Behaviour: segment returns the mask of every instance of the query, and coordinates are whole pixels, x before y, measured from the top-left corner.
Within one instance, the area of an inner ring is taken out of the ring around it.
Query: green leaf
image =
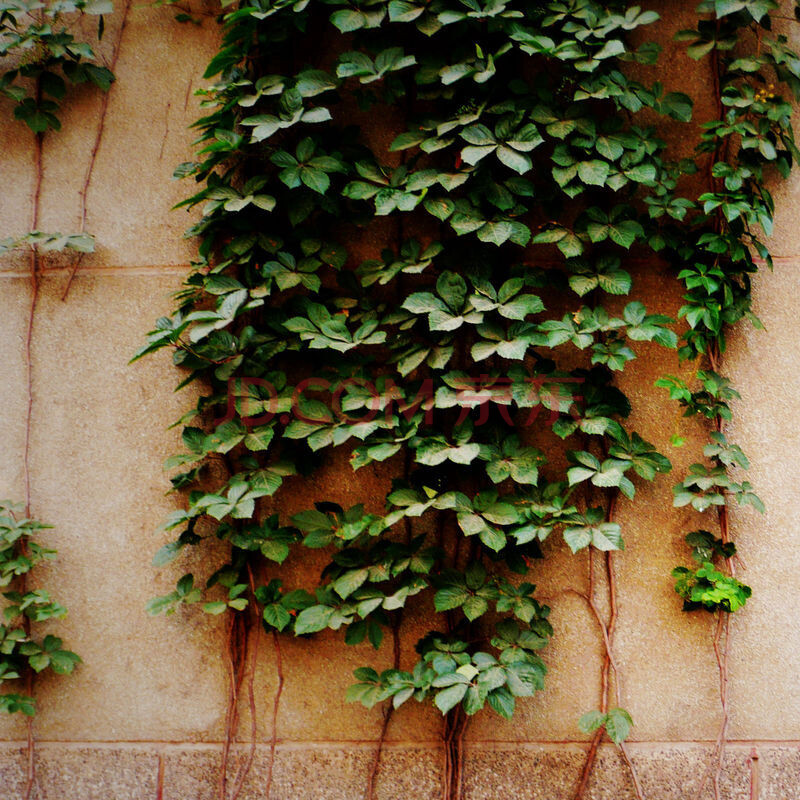
[[[487,612],[489,607],[487,600],[479,596],[470,596],[463,604],[462,609],[465,616],[469,621],[473,621]]]
[[[179,541],[173,541],[163,546],[157,551],[152,560],[153,567],[161,567],[174,560],[183,548],[184,544]]]
[[[619,708],[613,708],[609,710],[605,724],[607,734],[612,741],[618,746],[627,738],[630,732],[633,722],[629,713],[623,709]]]
[[[335,12],[331,14],[330,21],[334,25],[343,33],[355,31],[367,26],[367,18],[362,12],[352,9],[343,9]]]
[[[369,575],[369,569],[365,567],[360,569],[347,571],[333,582],[333,587],[339,596],[345,599],[364,584]]]
[[[470,595],[466,587],[450,586],[438,590],[434,598],[434,606],[437,611],[446,611],[460,608],[466,602]]]
[[[603,186],[609,174],[610,169],[608,162],[597,160],[579,162],[578,167],[578,176],[585,184],[596,186]]]
[[[602,551],[606,551],[619,550],[624,548],[620,526],[616,523],[602,523],[592,530],[592,545]]]
[[[288,610],[276,603],[265,606],[262,613],[263,618],[266,623],[280,631],[284,630],[291,621],[291,616]]]
[[[578,722],[578,727],[581,732],[589,734],[593,733],[601,727],[605,725],[607,719],[607,715],[597,710],[593,710],[581,716]]]
[[[437,693],[434,700],[436,706],[444,715],[457,705],[463,699],[467,692],[468,684],[462,683],[457,683]]]
[[[506,687],[502,687],[488,693],[487,700],[491,708],[506,719],[511,719],[515,709],[515,700],[513,695]]]
[[[570,527],[564,530],[564,539],[574,554],[587,546],[592,542],[592,533],[588,528],[582,527]]]
[[[499,160],[508,167],[520,174],[524,174],[532,169],[532,162],[530,158],[524,154],[505,146],[501,146],[497,148],[496,154]],[[470,161],[465,157],[468,163],[475,163]]]
[[[300,178],[304,184],[314,191],[320,194],[325,194],[330,185],[330,179],[326,173],[316,169],[308,167],[300,169]]]
[[[295,634],[299,635],[317,632],[325,629],[336,611],[333,607],[322,605],[314,605],[305,609],[298,614],[295,623]]]

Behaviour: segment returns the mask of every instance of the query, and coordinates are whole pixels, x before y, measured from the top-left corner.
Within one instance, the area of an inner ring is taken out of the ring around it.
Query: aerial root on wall
[[[100,111],[96,134],[90,155],[81,190],[79,194],[81,199],[80,228],[80,233],[86,233],[87,209],[87,197],[98,153],[103,137],[111,89],[102,94]],[[122,13],[121,24],[108,66],[111,72],[115,73],[124,31],[127,24],[128,14],[133,0],[126,0]],[[68,277],[66,285],[62,293],[61,300],[65,301],[81,264],[83,253],[77,253]]]
[[[364,800],[375,800],[376,779],[379,773],[384,746],[388,730],[394,711],[394,707],[391,701],[387,701],[383,714],[381,728],[374,756],[368,773],[364,796]],[[392,619],[393,667],[397,671],[400,667],[400,639],[399,632],[403,614],[399,613]]]
[[[605,620],[595,598],[594,555],[594,548],[590,546],[587,551],[588,575],[588,589],[586,594],[574,592],[586,600],[597,622],[603,641],[604,653],[601,677],[600,710],[604,715],[609,711],[611,691],[611,674],[613,669],[614,694],[617,707],[622,708],[620,673],[613,647],[614,635],[618,618],[617,585],[612,552],[603,553],[606,571],[607,598],[609,610],[608,621]],[[606,728],[602,725],[595,732],[591,740],[574,798],[574,800],[581,800],[585,795],[603,736]],[[637,772],[624,741],[619,745],[621,754],[630,774],[637,800],[645,800]],[[617,492],[613,491],[609,497],[606,518],[607,523],[613,521],[616,509]]]

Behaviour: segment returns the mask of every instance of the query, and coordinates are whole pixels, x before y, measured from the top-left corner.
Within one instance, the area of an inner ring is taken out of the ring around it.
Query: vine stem
[[[587,552],[588,558],[588,587],[587,594],[576,593],[585,598],[596,619],[604,640],[605,654],[601,674],[600,710],[603,715],[608,711],[610,669],[613,661],[613,651],[610,646],[609,629],[615,622],[615,616],[611,616],[608,625],[604,620],[594,598],[594,567],[593,548],[590,544]],[[582,800],[590,779],[599,747],[603,737],[604,728],[600,727],[595,732],[591,740],[576,792],[573,800]],[[611,612],[615,613],[615,605]]]
[[[238,772],[229,800],[237,800],[241,792],[247,777],[250,772],[254,761],[257,737],[257,715],[254,686],[260,640],[260,626],[257,619],[255,624],[249,624],[247,632],[247,639],[253,639],[250,648],[250,666],[248,680],[248,701],[250,716],[250,744],[247,759]],[[248,563],[247,568],[251,594],[254,602],[255,586],[252,569]]]
[[[236,694],[234,658],[232,654],[233,646],[233,631],[235,623],[235,617],[231,615],[228,622],[226,636],[226,650],[228,657],[228,673],[229,681],[225,723],[225,740],[223,744],[218,789],[218,796],[220,800],[226,800],[226,769],[230,745],[232,726],[232,718],[234,714]]]
[[[444,715],[442,731],[443,747],[443,760],[442,800],[461,800],[462,790],[462,768],[463,736],[468,720],[460,703]],[[453,568],[457,570],[460,551],[461,536],[459,528],[455,528],[453,532],[455,538],[451,563]],[[448,635],[452,633],[454,626],[452,612],[447,612],[445,616],[445,628]],[[444,522],[445,514],[441,511],[438,516],[437,522],[442,522],[442,536],[444,533]],[[470,553],[474,554],[475,542],[470,545]]]
[[[462,708],[459,704],[445,716],[443,731],[444,749],[444,755],[443,800],[462,800],[463,768],[463,739],[469,719],[464,713]]]
[[[97,130],[87,166],[80,194],[81,200],[80,233],[86,233],[87,207],[87,197],[98,153],[104,133],[110,95],[113,88],[113,83],[107,92],[102,93],[101,106]],[[109,70],[114,74],[121,47],[123,33],[127,24],[129,11],[133,0],[126,0],[122,13],[121,24],[114,47],[108,65]],[[72,284],[82,261],[83,253],[79,253],[74,262],[61,297],[62,302],[66,300]]]
[[[219,800],[228,800],[227,793],[227,771],[231,746],[235,741],[236,732],[238,725],[238,705],[239,691],[241,687],[245,662],[242,651],[244,638],[244,646],[246,647],[247,632],[244,628],[244,622],[241,614],[231,614],[227,634],[227,646],[229,681],[228,703],[226,711],[225,728],[225,735],[222,752],[222,760],[219,778],[218,793]]]
[[[250,673],[248,680],[248,702],[250,714],[251,739],[247,759],[237,775],[229,800],[237,800],[242,790],[244,782],[252,767],[254,761],[257,736],[257,719],[254,686],[255,674],[260,638],[260,626],[255,626],[253,635],[254,641],[251,647]]]
[[[31,517],[31,482],[29,458],[30,454],[33,402],[33,387],[32,348],[35,316],[39,298],[39,281],[40,263],[38,250],[35,245],[31,245],[29,261],[31,295],[25,340],[25,349],[27,400],[24,448],[23,457],[25,504],[25,515]],[[34,140],[35,144],[34,154],[35,178],[31,217],[31,233],[37,230],[39,221],[41,190],[43,178],[43,133],[37,133]]]
[[[380,769],[382,754],[388,730],[394,711],[394,704],[389,700],[384,710],[381,728],[374,757],[367,778],[364,795],[364,800],[374,800],[375,794],[375,782]],[[400,628],[402,620],[402,608],[392,619],[393,670],[400,670]],[[413,540],[413,527],[410,519],[407,515],[404,519],[404,528],[407,545]],[[408,480],[410,474],[411,464],[410,451],[405,452],[403,472],[404,480]],[[398,223],[398,253],[402,240],[402,223]]]
[[[605,651],[601,675],[600,711],[605,714],[609,711],[611,686],[611,670],[614,675],[614,694],[617,706],[622,707],[620,674],[613,648],[613,641],[618,615],[616,580],[612,552],[605,551],[605,562],[608,592],[609,616],[606,622],[595,599],[594,560],[594,548],[590,545],[588,551],[588,589],[586,594],[570,590],[586,600],[596,620],[602,636]],[[592,737],[575,795],[573,800],[581,800],[585,794],[605,729],[601,726]],[[620,746],[620,751],[631,776],[637,800],[643,800],[643,793],[637,773],[624,742]],[[606,519],[607,523],[613,521],[616,508],[617,492],[612,492],[609,497]]]
[[[30,458],[33,406],[34,402],[32,348],[35,318],[39,299],[40,283],[39,279],[40,263],[38,250],[32,244],[29,258],[31,295],[24,346],[26,370],[26,406],[23,466],[25,501],[25,515],[30,519],[32,494],[31,489]],[[34,154],[35,176],[31,212],[31,232],[37,231],[39,223],[41,192],[43,177],[43,133],[39,132],[34,136]],[[30,800],[36,780],[35,747],[32,717],[26,715],[26,783],[22,800]],[[30,666],[26,672],[26,692],[32,697],[33,675]],[[26,637],[30,637],[30,619],[23,613],[22,622]],[[41,98],[41,86],[37,78],[35,89],[37,103]],[[20,578],[20,590],[23,595],[26,590],[26,578],[24,574]],[[23,540],[21,547],[23,556],[27,548]]]
[[[280,638],[277,630],[272,630],[273,643],[276,660],[276,672],[278,681],[273,703],[272,720],[272,726],[270,746],[270,756],[268,764],[266,781],[263,796],[268,799],[271,789],[277,739],[277,721],[280,701],[284,686],[284,677],[282,659],[282,652],[280,642]]]
[[[721,800],[720,781],[723,768],[729,719],[728,700],[728,659],[730,639],[730,616],[720,609],[712,642],[719,676],[719,696],[722,715],[712,757],[702,777],[694,798],[699,800],[712,769],[714,767],[713,784],[714,800]],[[715,46],[710,53],[714,95],[720,120],[724,119],[724,106],[722,100],[720,54]],[[727,156],[730,140],[718,137],[710,160],[708,176],[710,191],[716,192],[720,184],[713,174],[714,165],[725,152]],[[721,542],[727,544],[730,540],[727,498],[723,488],[723,504],[717,507]],[[720,356],[719,339],[714,339],[706,353],[712,370],[718,373]],[[717,209],[714,222],[715,231],[721,234],[725,221],[721,211]],[[725,559],[730,575],[735,577],[735,564],[730,556]],[[715,430],[722,434],[722,419],[718,414],[715,418]],[[720,31],[720,19],[716,18],[716,32]]]
[[[34,786],[36,782],[35,745],[35,740],[33,732],[33,722],[32,717],[26,715],[26,782],[23,796],[24,800],[30,800]],[[29,670],[26,679],[26,691],[31,697],[32,689],[32,676]]]
[[[607,551],[605,557],[610,601],[612,609],[613,621],[615,627],[618,616],[616,595],[616,576],[614,565],[613,552]],[[613,628],[610,624],[608,634],[604,639],[607,643],[609,663],[613,666],[614,674],[615,699],[618,707],[622,708],[620,673],[613,655],[612,645],[613,641]],[[624,741],[619,744],[620,751],[628,769],[632,779],[637,800],[643,800],[644,796],[637,772],[630,757],[626,743]]]
[[[720,779],[723,768],[729,718],[728,697],[728,664],[730,637],[730,614],[719,610],[718,621],[713,642],[713,646],[719,674],[719,691],[722,716],[718,735],[716,765],[714,777],[714,792],[715,800],[721,800]],[[718,520],[721,538],[724,544],[730,542],[729,517],[727,499],[723,490],[724,503],[718,507]],[[712,368],[716,373],[719,357],[718,346],[715,342],[709,353]],[[736,569],[733,557],[727,557],[725,561],[730,575],[735,578]],[[715,426],[718,433],[722,433],[722,418],[718,415],[715,419]]]
[[[382,753],[389,725],[394,713],[394,706],[389,700],[384,710],[382,723],[374,758],[369,771],[363,800],[374,800],[375,794],[375,781],[380,769]],[[401,617],[399,613],[393,619],[392,630],[393,652],[393,669],[398,670],[400,666],[400,639],[399,634]]]
[[[712,641],[719,677],[719,696],[721,711],[721,719],[711,759],[703,774],[694,798],[699,800],[713,768],[713,784],[714,800],[721,800],[720,781],[723,770],[729,720],[728,695],[728,662],[730,639],[730,615],[720,609]],[[718,507],[718,523],[722,542],[726,544],[730,541],[729,518],[726,494],[722,490],[724,503]],[[720,356],[719,344],[716,340],[709,348],[707,354],[711,368],[714,372],[718,372]],[[732,557],[726,557],[725,562],[731,576],[736,576],[735,564]],[[722,419],[718,414],[715,418],[715,430],[719,433],[723,432]]]

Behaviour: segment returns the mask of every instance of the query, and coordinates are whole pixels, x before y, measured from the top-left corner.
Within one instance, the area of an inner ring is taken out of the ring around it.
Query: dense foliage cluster
[[[787,175],[797,154],[784,89],[799,94],[800,61],[771,30],[771,0],[701,2],[697,29],[679,33],[693,58],[711,58],[719,83],[719,117],[704,122],[696,159],[671,160],[658,121],[690,122],[693,101],[653,80],[660,48],[646,40],[658,14],[622,2],[499,0],[325,0],[242,0],[224,16],[224,42],[208,68],[197,160],[177,170],[201,184],[184,205],[201,207],[199,260],[179,295],[174,316],[160,319],[137,357],[166,346],[202,394],[182,420],[185,451],[169,460],[174,489],[188,490],[188,505],[165,523],[178,537],[155,556],[164,565],[187,547],[221,539],[230,544],[230,556],[202,587],[186,574],[173,592],[150,603],[153,613],[204,600],[207,613],[246,614],[255,606],[266,627],[301,635],[342,628],[346,643],[380,642],[410,603],[430,611],[432,631],[417,643],[418,661],[411,670],[359,668],[348,697],[366,704],[430,699],[442,711],[491,709],[510,718],[517,700],[542,688],[546,670],[539,654],[553,632],[528,576],[544,540],[559,534],[572,552],[622,550],[625,536],[613,514],[618,496],[634,501],[638,484],[670,470],[669,460],[626,424],[631,404],[615,383],[616,376],[651,347],[677,348],[681,359],[702,359],[691,386],[673,375],[658,381],[687,411],[716,423],[705,456],[675,488],[675,505],[719,510],[732,500],[762,508],[750,485],[734,475],[748,460],[720,430],[736,392],[718,370],[727,325],[751,319],[750,275],[771,258],[762,237],[771,230],[773,203],[765,184],[770,169]],[[687,535],[699,569],[676,568],[677,590],[688,608],[735,612],[751,593],[729,571],[734,549],[723,517],[719,536],[700,530]],[[345,448],[355,472],[386,461],[395,479],[385,498],[343,509],[326,497],[288,519],[281,512],[281,492],[313,492],[314,476],[335,448]],[[670,265],[686,291],[679,324],[636,299],[632,256]],[[307,548],[325,548],[331,559],[315,586],[286,585]],[[605,708],[584,717],[581,726],[623,740],[631,724],[626,711]],[[388,141],[373,125],[395,128]]]

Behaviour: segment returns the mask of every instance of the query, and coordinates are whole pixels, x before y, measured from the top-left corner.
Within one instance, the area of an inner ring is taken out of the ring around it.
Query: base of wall
[[[37,787],[32,800],[217,800],[220,746],[207,744],[123,743],[66,743],[42,742],[37,744]],[[466,746],[464,770],[464,800],[571,800],[584,761],[584,745],[564,743],[472,743]],[[363,800],[365,781],[375,757],[374,743],[282,743],[277,748],[269,799],[264,794],[270,756],[268,744],[258,744],[253,764],[239,800]],[[719,788],[724,800],[797,800],[800,796],[800,744],[736,742],[729,744]],[[646,800],[682,800],[693,797],[712,752],[710,743],[629,743],[629,748]],[[376,800],[440,800],[442,753],[435,742],[428,745],[386,743],[376,783]],[[602,745],[585,800],[635,800],[630,779],[619,753],[612,745]],[[25,781],[24,746],[19,743],[0,743],[0,796],[5,800],[22,797]],[[229,787],[235,779],[249,752],[240,746],[230,757]],[[711,800],[713,793],[709,785],[701,800]]]

